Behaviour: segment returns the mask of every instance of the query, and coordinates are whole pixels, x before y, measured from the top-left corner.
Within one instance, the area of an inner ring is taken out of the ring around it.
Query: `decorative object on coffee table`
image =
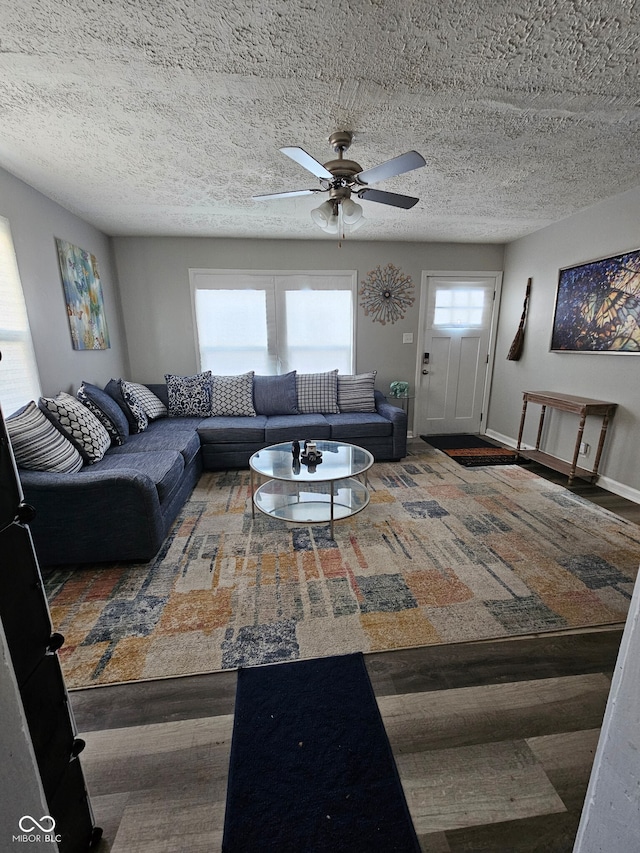
[[[322,452],[317,447],[316,442],[305,441],[304,450],[300,458],[301,462],[308,466],[308,470],[312,473],[316,471],[316,466],[322,462]]]

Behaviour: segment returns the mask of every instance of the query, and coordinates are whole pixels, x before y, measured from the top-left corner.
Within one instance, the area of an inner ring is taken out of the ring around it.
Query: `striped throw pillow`
[[[355,375],[338,375],[338,404],[340,412],[376,412],[374,389],[376,371],[371,372]]]
[[[76,473],[83,467],[83,460],[79,452],[73,445],[48,419],[33,401],[5,420],[17,465],[25,469],[58,473]]]

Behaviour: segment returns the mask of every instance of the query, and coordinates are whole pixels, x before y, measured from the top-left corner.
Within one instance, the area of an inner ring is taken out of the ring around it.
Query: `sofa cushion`
[[[338,369],[324,373],[304,374],[296,373],[297,407],[300,413],[304,414],[325,413],[338,413],[337,394],[337,381]]]
[[[211,415],[211,371],[206,371],[202,373],[190,376],[181,376],[170,374],[165,374],[165,379],[167,386],[169,417],[206,417]]]
[[[90,468],[91,471],[112,472],[129,471],[133,470],[150,478],[156,487],[161,504],[178,485],[184,470],[184,460],[182,454],[175,450],[162,450],[157,452],[110,453]],[[116,530],[113,535],[118,535]]]
[[[330,439],[335,440],[342,440],[354,443],[353,439],[373,437],[386,437],[392,434],[393,425],[389,420],[376,413],[352,412],[354,413],[328,414],[325,417],[330,426]]]
[[[268,418],[265,428],[265,439],[269,445],[291,440],[299,440],[302,444],[303,440],[330,439],[330,426],[324,415],[317,413],[315,414],[303,414],[295,416],[273,416]]]
[[[256,412],[253,403],[253,382],[254,372],[250,371],[244,374],[227,376],[212,375],[212,396],[211,415],[216,416],[255,416]]]
[[[376,371],[371,372],[355,375],[338,375],[337,396],[338,406],[340,413],[351,412],[376,412],[374,389]]]
[[[186,466],[197,454],[200,448],[200,442],[198,434],[194,428],[189,429],[175,428],[165,431],[156,429],[154,424],[154,427],[130,438],[125,445],[112,448],[109,454],[126,455],[130,453],[153,452],[160,450],[173,450],[181,453],[185,461]],[[166,423],[173,425],[173,421],[161,421],[162,425]],[[196,424],[201,421],[197,420]]]
[[[211,417],[201,421],[197,431],[203,444],[226,442],[261,442],[265,440],[265,427],[269,418],[263,415],[254,416],[228,417]]]
[[[121,408],[111,396],[97,386],[83,381],[77,393],[77,397],[101,422],[111,437],[112,445],[123,445],[129,434],[129,424]]]
[[[254,407],[257,414],[266,415],[298,415],[297,400],[296,371],[292,371],[283,375],[253,375],[253,393]]]
[[[6,424],[17,465],[30,470],[60,473],[76,473],[83,467],[83,460],[78,450],[50,421],[34,402],[32,401],[15,413],[6,418]]]
[[[111,438],[104,426],[88,408],[80,401],[71,395],[61,391],[55,398],[40,398],[39,406],[44,413],[53,423],[77,448],[85,462],[92,464],[100,460],[111,445]]]

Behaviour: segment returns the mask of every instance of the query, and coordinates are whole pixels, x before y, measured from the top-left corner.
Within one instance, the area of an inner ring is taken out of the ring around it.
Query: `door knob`
[[[429,372],[428,370],[424,369],[423,368],[422,373],[423,375],[427,375]]]

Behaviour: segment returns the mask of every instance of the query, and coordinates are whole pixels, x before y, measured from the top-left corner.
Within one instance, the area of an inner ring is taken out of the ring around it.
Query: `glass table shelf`
[[[254,503],[259,510],[272,517],[291,522],[304,523],[325,523],[350,517],[365,508],[369,502],[369,493],[365,485],[354,478],[329,483],[325,482],[314,488],[308,483],[295,483],[271,480],[258,487],[254,494]],[[333,494],[326,489],[332,485]]]
[[[334,536],[334,521],[350,517],[364,509],[369,502],[369,492],[367,486],[367,472],[374,462],[372,454],[363,448],[343,442],[324,440],[315,442],[322,453],[322,463],[312,467],[293,460],[291,441],[265,448],[253,454],[250,460],[252,504],[252,517],[255,517],[255,508],[267,515],[284,521],[302,524],[326,523],[330,524],[330,537]],[[255,488],[255,473],[269,479]],[[364,474],[364,482],[357,478]]]

